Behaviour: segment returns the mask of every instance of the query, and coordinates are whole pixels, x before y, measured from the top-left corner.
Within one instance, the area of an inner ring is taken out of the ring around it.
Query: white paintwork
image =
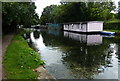
[[[102,44],[102,36],[98,35],[87,35],[87,42],[86,40],[88,46],[89,45],[94,45],[92,44],[97,45],[95,44],[99,45],[97,44]]]
[[[103,30],[103,22],[101,21],[89,21],[91,22],[87,22],[85,23],[83,22],[71,24],[72,23],[68,24],[70,23],[66,24],[63,25],[65,31],[66,30],[71,31],[84,32],[98,32]]]
[[[103,29],[103,22],[90,22],[88,23],[88,27],[87,31],[89,32],[93,32],[102,31]]]
[[[80,43],[85,43],[87,45],[97,45],[102,44],[102,36],[98,35],[91,35],[81,34],[69,32],[64,31],[64,36],[74,40],[80,41]]]

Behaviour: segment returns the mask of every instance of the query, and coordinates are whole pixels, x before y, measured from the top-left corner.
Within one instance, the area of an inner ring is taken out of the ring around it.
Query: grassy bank
[[[105,21],[105,23],[120,23],[120,19],[115,19],[111,20]]]
[[[104,31],[109,31],[113,32],[120,33],[120,30],[106,30]]]
[[[37,73],[32,70],[36,68],[39,66],[44,64],[44,62],[39,58],[41,58],[39,54],[29,47],[27,43],[22,37],[21,35],[15,35],[12,40],[11,44],[8,47],[6,51],[6,53],[4,57],[3,63],[5,70],[7,74],[7,78],[10,79],[36,79],[38,75]]]

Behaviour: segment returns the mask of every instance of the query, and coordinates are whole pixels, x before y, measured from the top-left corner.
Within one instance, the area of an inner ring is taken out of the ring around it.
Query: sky
[[[35,4],[37,7],[36,12],[38,13],[39,17],[41,16],[43,9],[47,6],[54,5],[52,4],[56,5],[60,5],[60,1],[62,0],[35,0]],[[118,1],[120,1],[120,0],[114,0],[112,0],[116,2],[114,3],[118,6],[119,5],[117,5]]]
[[[36,12],[37,12],[39,16],[41,16],[43,9],[47,6],[54,5],[52,4],[56,5],[60,5],[59,1],[60,3],[60,0],[36,0],[35,3],[35,4],[37,7]]]

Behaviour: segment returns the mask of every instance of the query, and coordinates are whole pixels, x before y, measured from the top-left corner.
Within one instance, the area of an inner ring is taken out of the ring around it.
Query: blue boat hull
[[[99,33],[103,34],[108,35],[115,35],[115,32],[113,32],[102,31]]]

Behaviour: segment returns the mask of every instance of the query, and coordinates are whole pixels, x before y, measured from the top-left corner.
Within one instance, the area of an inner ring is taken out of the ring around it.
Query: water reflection
[[[65,37],[69,37],[70,38],[81,42],[82,43],[86,43],[88,45],[95,45],[102,44],[102,36],[100,35],[93,35],[81,34],[73,33],[64,31],[64,35]]]
[[[40,36],[40,32],[36,30],[33,32],[33,34],[35,39],[38,39]]]
[[[31,35],[31,40],[35,48],[38,50],[45,48],[45,46],[43,42],[43,39],[40,33],[39,32],[35,33],[36,32],[32,32]],[[36,34],[37,34],[37,35],[36,36]]]
[[[118,77],[118,60],[120,52],[119,47],[120,44],[118,40],[120,39],[118,38],[109,38],[98,35],[85,35],[67,32],[60,32],[58,33],[50,31],[42,31],[35,34],[34,35],[35,31],[30,34],[31,44],[38,52],[40,52],[43,59],[44,61],[45,59],[46,64],[45,66],[48,71],[54,76],[59,79],[94,79],[117,79]],[[35,35],[38,34],[36,39]]]

